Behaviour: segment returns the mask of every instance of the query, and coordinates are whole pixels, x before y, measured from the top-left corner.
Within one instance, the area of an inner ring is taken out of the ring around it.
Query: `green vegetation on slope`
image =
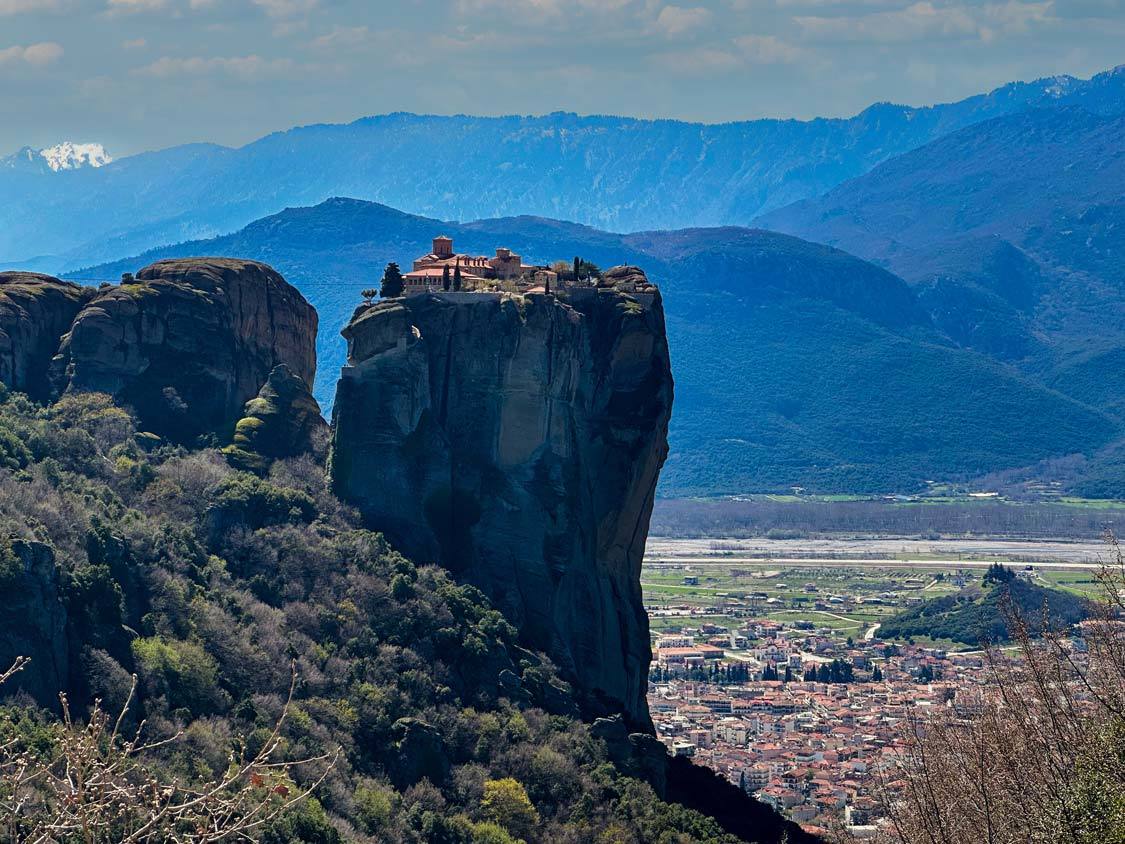
[[[0,608],[0,662],[31,649],[32,664],[3,686],[6,694],[22,688],[39,699],[10,698],[0,710],[0,741],[12,737],[37,753],[51,753],[56,689],[66,691],[77,714],[99,696],[112,713],[123,705],[135,672],[140,683],[129,721],[146,718],[149,739],[182,736],[154,752],[153,768],[183,784],[223,775],[233,755],[256,752],[277,722],[296,666],[297,691],[282,733],[282,752],[289,759],[308,759],[340,747],[343,754],[312,800],[260,832],[267,842],[579,842],[608,834],[607,841],[734,842],[714,821],[681,806],[660,801],[648,784],[621,774],[609,763],[607,745],[574,717],[574,700],[547,660],[518,646],[515,629],[473,588],[456,584],[439,568],[415,565],[359,526],[353,514],[324,490],[323,467],[309,458],[275,462],[266,479],[233,470],[217,451],[163,446],[135,432],[131,418],[104,396],[89,393],[44,408],[19,395],[0,395]],[[316,778],[320,771],[299,768],[292,773],[299,787]],[[778,837],[767,825],[761,829],[766,841]]]
[[[1011,639],[1006,613],[1009,608],[1013,609],[1034,628],[1046,623],[1052,627],[1073,625],[1087,617],[1086,600],[1073,594],[1014,579],[1006,582],[991,580],[982,587],[968,587],[955,594],[932,599],[882,622],[877,636],[888,639],[903,639],[917,636],[935,639],[947,639],[972,645],[1007,642]]]

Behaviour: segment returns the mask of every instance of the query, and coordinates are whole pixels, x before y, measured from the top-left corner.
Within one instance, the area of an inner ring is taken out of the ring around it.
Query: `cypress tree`
[[[404,280],[398,264],[394,262],[390,262],[386,268],[382,280],[380,290],[380,296],[383,298],[396,298],[403,295],[404,287]]]
[[[462,276],[459,264],[454,268],[452,287],[454,291],[460,291],[462,288]]]
[[[451,288],[451,278],[448,265],[443,266],[442,281],[442,288],[444,292],[449,292]]]

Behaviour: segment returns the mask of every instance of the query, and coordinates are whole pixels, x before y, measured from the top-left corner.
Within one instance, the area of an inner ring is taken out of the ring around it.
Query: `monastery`
[[[559,276],[548,267],[523,264],[521,256],[506,248],[497,248],[494,257],[459,254],[454,251],[452,238],[439,236],[433,239],[431,253],[417,258],[413,263],[412,271],[404,274],[406,296],[443,291],[443,278],[447,268],[451,279],[458,266],[461,272],[462,290],[526,292],[540,288],[556,290]]]

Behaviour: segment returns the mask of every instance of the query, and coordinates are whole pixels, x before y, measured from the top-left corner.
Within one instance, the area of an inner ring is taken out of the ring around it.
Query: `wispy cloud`
[[[16,15],[24,13],[56,11],[62,7],[60,0],[0,0],[0,16]]]
[[[64,49],[60,44],[53,42],[42,42],[24,46],[16,45],[6,48],[0,49],[0,65],[23,64],[41,68],[54,63],[64,54]]]
[[[751,64],[782,64],[795,62],[803,57],[806,51],[801,48],[786,42],[773,35],[744,35],[736,37],[733,41],[744,61]]]
[[[454,7],[459,14],[466,15],[493,10],[522,17],[561,17],[578,12],[603,13],[616,13],[630,6],[638,5],[637,0],[455,0]]]
[[[315,9],[319,4],[319,0],[252,0],[253,5],[259,7],[271,17],[278,18],[291,18],[306,15]]]
[[[705,7],[682,7],[674,5],[668,5],[663,7],[657,15],[654,22],[654,28],[668,36],[678,36],[704,27],[712,20],[712,13]]]
[[[310,46],[316,49],[337,49],[345,47],[354,47],[368,43],[372,37],[371,29],[364,25],[351,27],[337,26],[330,31],[315,38],[310,42]]]
[[[111,16],[126,15],[137,15],[143,12],[160,11],[168,7],[168,0],[106,0],[106,14]]]
[[[161,10],[167,7],[167,0],[107,0],[107,10],[109,14],[114,15],[140,13]]]
[[[247,79],[274,77],[287,74],[294,69],[295,63],[289,58],[266,59],[256,54],[238,57],[176,57],[164,56],[148,65],[134,70],[134,74],[166,79],[180,77],[202,76],[216,74],[222,74]]]
[[[870,42],[885,43],[932,42],[951,39],[976,39],[991,42],[997,35],[1026,31],[1030,26],[1047,21],[1051,16],[1052,0],[1041,2],[1024,2],[1013,0],[1003,3],[986,3],[979,5],[934,2],[930,0],[920,0],[904,8],[873,12],[861,15],[823,16],[798,16],[793,19],[802,28],[805,38],[811,41],[827,43]]]

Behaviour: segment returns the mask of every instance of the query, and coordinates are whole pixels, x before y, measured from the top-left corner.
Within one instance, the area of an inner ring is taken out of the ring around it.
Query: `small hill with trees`
[[[974,646],[1009,642],[1013,636],[1008,624],[1013,610],[1034,629],[1068,627],[1087,618],[1089,614],[1086,600],[1072,594],[1019,579],[1010,569],[995,563],[986,573],[981,586],[970,586],[957,593],[930,600],[896,615],[881,624],[877,634],[884,639],[904,639],[917,636],[951,640]]]

